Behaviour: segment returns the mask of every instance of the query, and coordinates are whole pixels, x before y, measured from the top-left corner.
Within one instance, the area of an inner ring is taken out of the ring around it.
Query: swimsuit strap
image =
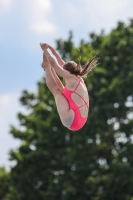
[[[80,79],[74,91],[73,91],[74,93],[77,89],[80,83]]]
[[[77,89],[81,81],[79,78],[79,81],[74,91],[72,92],[78,95],[84,102],[85,104],[81,106],[77,107],[80,108],[84,106],[87,105],[88,108],[88,104],[81,95],[76,92]],[[82,83],[83,83],[83,82],[82,81]]]
[[[88,104],[81,95],[75,92],[74,93],[76,94],[83,100],[85,104],[81,106],[77,107],[80,108],[86,105],[88,108]]]

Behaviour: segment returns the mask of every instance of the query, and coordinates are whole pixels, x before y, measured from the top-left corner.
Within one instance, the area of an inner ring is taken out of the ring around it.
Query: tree
[[[7,198],[9,191],[10,180],[10,176],[9,171],[8,173],[4,167],[0,167],[0,199],[3,200],[7,200]]]
[[[56,41],[57,48],[64,59],[71,59],[76,61],[78,54],[77,48],[81,49],[81,64],[85,63],[92,51],[99,54],[101,64],[95,69],[94,73],[90,74],[86,82],[90,97],[90,106],[89,119],[84,128],[79,131],[71,132],[62,125],[58,116],[52,95],[47,88],[45,82],[45,78],[38,83],[38,90],[36,94],[31,93],[24,91],[20,99],[21,104],[30,110],[28,116],[19,112],[18,117],[20,122],[20,126],[24,127],[24,130],[11,126],[11,132],[13,136],[22,140],[22,143],[18,150],[11,151],[11,160],[16,160],[16,166],[12,167],[11,174],[12,185],[10,188],[11,200],[26,200],[43,200],[47,199],[54,200],[69,200],[73,199],[80,200],[112,200],[133,200],[133,194],[132,186],[133,180],[133,158],[132,154],[133,150],[133,127],[133,92],[132,88],[133,82],[133,55],[132,51],[133,45],[133,20],[130,20],[130,23],[127,27],[124,23],[119,22],[116,28],[111,31],[109,35],[91,33],[89,42],[81,41],[79,47],[75,47],[73,41],[71,32],[67,41],[59,40]]]

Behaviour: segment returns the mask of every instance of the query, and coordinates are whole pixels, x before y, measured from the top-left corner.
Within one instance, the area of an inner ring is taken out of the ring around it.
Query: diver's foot
[[[47,62],[42,62],[42,64],[41,65],[44,70],[44,72],[46,68],[50,66],[49,62],[45,61]]]
[[[44,43],[40,43],[40,45],[43,51],[47,49],[48,48],[48,44]]]

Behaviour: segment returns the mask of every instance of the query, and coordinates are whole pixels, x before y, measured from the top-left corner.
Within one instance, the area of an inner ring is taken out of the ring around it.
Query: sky
[[[22,91],[26,89],[30,92],[35,92],[37,87],[37,83],[45,74],[40,66],[42,59],[42,51],[39,45],[40,42],[44,42],[48,43],[54,47],[56,46],[56,40],[59,39],[67,40],[70,31],[73,31],[74,38],[72,39],[77,47],[81,39],[88,41],[90,32],[94,32],[98,34],[103,30],[107,33],[117,26],[118,21],[126,22],[128,25],[129,19],[133,18],[133,0],[110,0],[112,1],[104,0],[62,0],[25,0],[21,1],[15,0],[0,0],[0,166],[5,166],[8,170],[14,164],[9,159],[9,152],[11,149],[15,149],[20,145],[20,141],[12,136],[10,133],[10,124],[19,127],[19,122],[17,119],[17,112],[26,112],[19,102]]]

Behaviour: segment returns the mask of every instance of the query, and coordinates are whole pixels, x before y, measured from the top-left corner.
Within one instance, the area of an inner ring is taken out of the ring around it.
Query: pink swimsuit
[[[63,95],[65,96],[68,101],[70,109],[72,109],[73,110],[75,114],[74,119],[71,126],[69,128],[72,130],[76,130],[74,131],[78,130],[83,127],[87,120],[88,116],[84,118],[81,116],[79,108],[84,107],[82,106],[87,106],[88,108],[88,104],[82,97],[82,96],[77,93],[76,93],[76,89],[77,89],[79,85],[81,80],[79,80],[79,82],[75,89],[75,90],[72,91],[67,89],[65,86],[63,90]],[[83,105],[78,107],[74,101],[72,100],[71,95],[73,93],[77,94],[84,102],[84,104]]]

